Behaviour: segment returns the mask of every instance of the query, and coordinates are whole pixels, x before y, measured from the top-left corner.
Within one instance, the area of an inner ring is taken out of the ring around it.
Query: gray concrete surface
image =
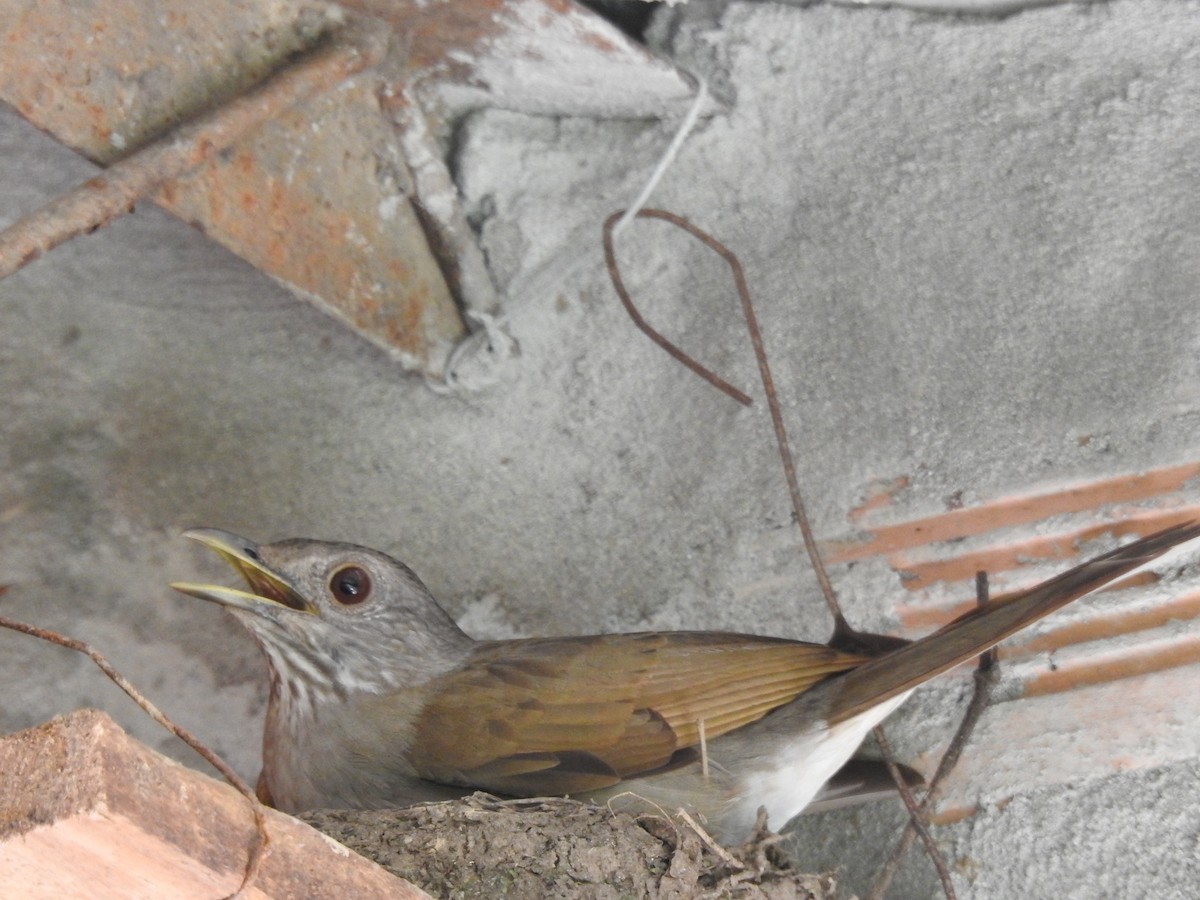
[[[0,582],[12,584],[0,611],[93,642],[161,706],[253,778],[265,695],[264,669],[249,638],[216,610],[170,593],[167,580],[225,576],[220,564],[177,537],[186,525],[214,525],[262,539],[299,535],[357,541],[392,552],[409,563],[477,636],[697,627],[823,638],[829,625],[795,541],[764,408],[742,409],[696,380],[633,331],[602,273],[599,222],[634,195],[669,136],[673,122],[550,120],[493,111],[477,114],[462,133],[455,168],[493,270],[508,295],[506,326],[520,352],[497,366],[490,388],[462,397],[442,396],[200,235],[150,206],[0,282]],[[1039,9],[998,20],[948,18],[899,10],[743,4],[660,33],[685,63],[710,70],[730,105],[692,137],[653,200],[715,231],[740,254],[759,305],[818,534],[831,538],[853,531],[846,517],[876,478],[913,476],[890,515],[899,520],[940,512],[955,491],[967,501],[1194,459],[1200,410],[1198,357],[1200,4],[1121,2]],[[961,823],[937,829],[965,897],[1193,897],[1200,878],[1199,753],[1159,767],[1030,790],[1020,784]],[[620,243],[629,283],[659,326],[740,385],[754,387],[754,367],[722,266],[664,226],[639,222]],[[84,658],[8,633],[0,634],[0,730],[10,731],[84,705],[105,708],[142,740],[190,763],[189,753],[148,723]],[[6,223],[89,174],[92,169],[6,111],[0,114],[0,219]],[[802,822],[798,854],[806,864],[844,866],[851,889],[862,890],[901,814],[887,806]],[[874,562],[833,572],[852,618],[864,628],[889,628],[896,574]],[[898,716],[897,743],[911,753],[944,735],[961,681]],[[910,862],[897,897],[937,894],[927,862]],[[1179,747],[1200,744],[1196,722],[1182,723]]]

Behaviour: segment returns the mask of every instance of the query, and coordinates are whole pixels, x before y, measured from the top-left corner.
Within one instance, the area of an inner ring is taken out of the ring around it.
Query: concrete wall
[[[356,541],[395,553],[479,636],[707,627],[822,639],[829,624],[795,537],[764,408],[740,409],[639,337],[618,306],[600,260],[599,223],[634,195],[669,137],[673,122],[553,120],[491,110],[474,115],[459,137],[456,166],[462,192],[508,301],[505,327],[520,349],[490,370],[484,390],[445,397],[188,227],[151,207],[57,251],[0,284],[0,582],[11,584],[2,612],[91,641],[170,713],[253,778],[265,695],[264,668],[250,639],[215,609],[170,593],[167,580],[226,577],[219,564],[177,537],[187,525],[214,525],[264,540],[296,535]],[[829,541],[856,533],[849,516],[886,484],[908,479],[873,522],[901,522],[991,500],[1191,462],[1197,450],[1200,233],[1197,181],[1200,4],[1123,2],[1035,9],[1003,20],[956,19],[897,10],[746,4],[659,31],[685,64],[706,68],[728,105],[693,135],[652,201],[709,228],[739,253],[757,300],[817,533]],[[1198,880],[1200,726],[1184,715],[1122,775],[1096,770],[1040,786],[1017,779],[987,795],[974,815],[938,830],[966,896],[1189,896]],[[754,366],[723,266],[664,225],[638,222],[620,242],[628,282],[654,322],[738,385],[756,389]],[[83,705],[103,707],[149,744],[191,762],[81,657],[2,632],[0,730],[13,730]],[[93,171],[6,111],[0,118],[0,217],[7,223]],[[809,865],[844,865],[859,891],[902,813],[889,806],[802,823],[801,859]],[[833,570],[851,618],[865,628],[892,629],[903,584],[883,557]],[[968,682],[962,676],[937,687],[897,725],[897,742],[909,759],[944,740]],[[902,896],[930,896],[936,889],[924,861],[908,867]],[[1195,621],[1178,624],[1179,640],[1195,641]],[[1197,491],[1185,484],[1173,497],[1192,504]]]

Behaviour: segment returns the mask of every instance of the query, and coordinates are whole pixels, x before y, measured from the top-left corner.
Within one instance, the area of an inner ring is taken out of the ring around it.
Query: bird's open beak
[[[297,612],[316,613],[315,608],[281,576],[270,569],[261,561],[256,544],[237,535],[216,529],[198,528],[184,532],[185,537],[195,540],[216,552],[245,579],[251,591],[246,591],[215,585],[175,582],[170,587],[185,594],[237,609],[261,613],[268,607],[286,607]]]

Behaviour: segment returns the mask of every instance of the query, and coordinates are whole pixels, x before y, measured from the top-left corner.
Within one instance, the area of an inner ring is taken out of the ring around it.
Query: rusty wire
[[[349,27],[337,33],[328,43],[301,57],[243,95],[180,126],[0,231],[0,278],[4,278],[73,237],[91,233],[133,209],[135,203],[163,183],[192,170],[307,97],[325,92],[383,59],[386,44],[364,27]]]
[[[731,269],[758,366],[797,523],[825,602],[834,620],[834,639],[858,643],[876,636],[860,634],[851,628],[843,615],[807,517],[773,379],[744,272],[737,256],[720,242],[682,216],[659,209],[641,209],[635,217],[660,219],[686,231],[726,261]],[[902,857],[916,835],[921,838],[948,900],[956,897],[947,866],[926,825],[927,811],[937,795],[933,791],[956,764],[967,739],[990,697],[990,683],[981,673],[970,708],[955,735],[922,802],[918,804],[899,771],[881,725],[873,731],[887,767],[908,810],[910,822],[875,884],[871,897],[879,897],[886,891]],[[604,220],[603,243],[608,273],[620,300],[636,326],[677,361],[744,406],[752,403],[749,396],[703,365],[652,327],[637,309],[621,277],[614,248],[613,229],[625,213],[621,209]],[[992,672],[992,650],[980,662],[980,672]],[[986,602],[986,580],[978,581],[980,603]]]
[[[993,690],[999,678],[998,657],[994,647],[982,653],[975,672],[972,697],[955,733],[940,760],[919,807],[921,817],[926,816],[941,795],[945,779],[955,768],[981,716],[990,703]],[[881,900],[899,869],[900,862],[919,833],[918,820],[910,814],[910,820],[864,900]],[[981,571],[976,574],[976,605],[981,608],[989,603],[989,591],[987,574]]]
[[[173,722],[150,701],[99,652],[85,642],[45,629],[0,616],[0,626],[49,642],[86,655],[153,720],[180,739],[212,766],[240,793],[250,802],[256,830],[256,839],[249,852],[239,887],[229,900],[246,896],[254,884],[270,848],[270,836],[267,828],[265,809],[252,788],[219,756],[207,747],[189,731]],[[0,593],[8,588],[3,586]]]
[[[741,264],[736,255],[716,239],[681,216],[660,209],[642,209],[637,214],[637,218],[653,218],[666,221],[687,232],[724,259],[731,269],[756,359],[775,434],[796,521],[802,535],[805,547],[838,632],[849,630],[816,543],[803,502],[780,406],[758,323]],[[735,388],[656,331],[637,310],[621,278],[613,244],[613,228],[623,215],[624,209],[610,215],[605,221],[603,231],[604,250],[609,274],[623,304],[638,328],[674,358],[723,392],[744,405],[750,405],[752,401],[747,394]]]

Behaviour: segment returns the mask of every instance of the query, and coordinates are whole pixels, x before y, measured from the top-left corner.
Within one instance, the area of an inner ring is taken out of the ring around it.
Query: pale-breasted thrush
[[[177,582],[175,590],[223,605],[256,637],[270,663],[271,689],[265,728],[260,795],[286,812],[318,808],[380,808],[454,796],[476,788],[507,796],[567,795],[604,800],[626,792],[666,809],[687,808],[704,816],[717,839],[736,842],[749,833],[761,805],[778,827],[802,810],[855,751],[867,732],[903,702],[917,685],[986,649],[1072,600],[1097,589],[1200,533],[1200,524],[1169,528],[1077,566],[1054,578],[966,614],[925,638],[886,650],[854,649],[743,634],[675,632],[477,642],[462,632],[408,567],[379,552],[348,544],[291,539],[260,546],[228,532],[197,528],[186,535],[215,550],[245,578],[250,591]]]

